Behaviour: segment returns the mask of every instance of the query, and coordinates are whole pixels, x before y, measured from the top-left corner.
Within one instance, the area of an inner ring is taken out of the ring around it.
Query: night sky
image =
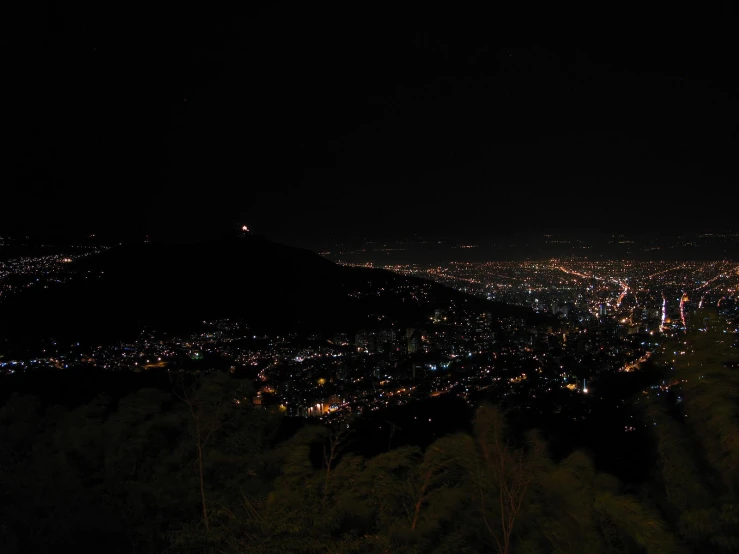
[[[17,126],[10,158],[12,178],[1,207],[0,233],[63,235],[89,232],[112,237],[195,238],[217,235],[244,222],[266,236],[288,242],[361,237],[399,237],[414,234],[453,237],[486,237],[524,230],[548,232],[699,230],[736,228],[737,63],[729,46],[697,39],[696,31],[663,17],[659,27],[673,31],[646,46],[624,30],[603,41],[597,24],[570,48],[552,47],[558,26],[541,35],[517,35],[511,25],[527,26],[526,13],[394,11],[355,7],[245,8],[238,14],[184,2],[168,8],[115,8],[91,3],[47,4],[22,20],[23,36],[12,61],[12,118]],[[708,23],[719,40],[732,14],[730,3],[692,24],[704,32]],[[554,14],[539,14],[541,26]],[[626,26],[634,14],[622,14]]]

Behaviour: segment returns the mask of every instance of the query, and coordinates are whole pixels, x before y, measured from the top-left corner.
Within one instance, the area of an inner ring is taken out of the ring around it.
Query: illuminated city
[[[546,260],[546,261],[470,263],[460,262],[441,267],[423,267],[395,265],[384,268],[403,274],[426,278],[487,299],[527,307],[538,313],[561,314],[566,318],[571,317],[580,322],[591,320],[612,320],[632,333],[657,331],[661,333],[686,329],[686,312],[702,307],[704,303],[720,306],[722,301],[732,301],[737,292],[739,265],[730,261],[700,262],[651,262],[629,261],[594,262],[570,260]]]
[[[564,3],[411,4],[309,3],[149,3],[145,6],[63,1],[29,7],[20,19],[22,41],[11,41],[6,72],[10,98],[0,220],[0,554],[732,554],[739,551],[739,216],[736,157],[739,152],[735,4],[692,5],[685,23],[677,6],[591,4],[586,12]],[[674,36],[640,41],[638,26],[675,31]],[[535,30],[539,20],[561,40],[549,41]]]
[[[593,262],[578,260],[552,259],[543,261],[501,262],[455,262],[442,266],[392,265],[384,268],[402,276],[390,286],[371,284],[345,294],[353,300],[387,297],[421,306],[428,317],[408,324],[379,313],[365,329],[337,328],[331,333],[266,334],[257,321],[223,319],[201,323],[202,331],[187,335],[174,335],[166,329],[143,331],[135,341],[104,344],[46,342],[28,357],[0,359],[0,370],[10,374],[47,368],[93,367],[103,371],[181,371],[189,367],[219,367],[253,376],[260,387],[252,401],[258,407],[277,406],[289,416],[338,418],[450,393],[466,400],[484,395],[528,401],[562,391],[587,393],[586,382],[595,392],[603,375],[634,371],[667,344],[686,333],[696,311],[713,305],[725,314],[735,310],[739,278],[737,262],[650,262],[628,261]],[[6,261],[2,278],[6,295],[34,285],[103,277],[104,272],[74,272],[73,257],[59,255]],[[439,302],[429,280],[490,302],[490,311],[466,305],[467,300]],[[509,315],[499,315],[501,305],[521,307]],[[100,254],[99,248],[79,256]]]

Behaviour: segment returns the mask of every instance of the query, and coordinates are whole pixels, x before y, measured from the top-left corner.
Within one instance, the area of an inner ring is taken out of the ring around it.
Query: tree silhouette
[[[339,420],[331,423],[328,427],[328,433],[327,442],[323,446],[323,462],[325,475],[322,496],[322,507],[325,507],[328,495],[329,483],[333,467],[338,458],[347,445],[347,441],[351,428],[351,423],[345,420]]]
[[[530,485],[536,477],[535,468],[537,460],[542,454],[539,442],[532,442],[533,449],[515,448],[506,437],[505,423],[501,411],[493,406],[485,404],[478,409],[474,424],[475,446],[474,458],[475,462],[474,477],[478,491],[480,513],[486,529],[494,540],[499,552],[503,554],[510,552],[512,536],[517,517],[521,511]],[[493,523],[496,518],[499,523]]]
[[[199,375],[188,383],[182,378],[178,380],[173,392],[187,407],[190,413],[195,432],[195,440],[203,525],[206,531],[210,531],[210,522],[206,496],[204,466],[205,450],[214,435],[230,419],[234,417],[237,412],[237,406],[243,399],[243,392],[234,387],[230,378],[225,373],[213,373],[205,376]]]

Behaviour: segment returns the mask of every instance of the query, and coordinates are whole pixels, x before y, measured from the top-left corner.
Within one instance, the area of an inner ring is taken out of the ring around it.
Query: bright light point
[[[241,229],[244,232],[249,232],[249,229],[247,225],[243,225]]]
[[[583,393],[587,394],[588,393],[588,389],[586,388],[584,388],[583,391]]]

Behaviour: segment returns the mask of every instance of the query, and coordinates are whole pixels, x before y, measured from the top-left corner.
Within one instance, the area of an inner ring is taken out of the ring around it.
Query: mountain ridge
[[[254,328],[272,330],[351,331],[372,325],[380,316],[408,324],[427,320],[432,305],[466,304],[475,310],[501,314],[526,316],[529,311],[469,296],[438,284],[377,269],[341,266],[307,250],[275,243],[258,236],[244,236],[196,243],[147,243],[117,246],[103,253],[72,262],[76,277],[69,283],[44,290],[28,291],[3,306],[4,334],[10,336],[47,334],[72,340],[77,336],[98,340],[119,335],[127,336],[145,326],[161,326],[174,329],[187,328],[205,320],[240,317]],[[410,289],[426,291],[424,301],[414,301]]]

